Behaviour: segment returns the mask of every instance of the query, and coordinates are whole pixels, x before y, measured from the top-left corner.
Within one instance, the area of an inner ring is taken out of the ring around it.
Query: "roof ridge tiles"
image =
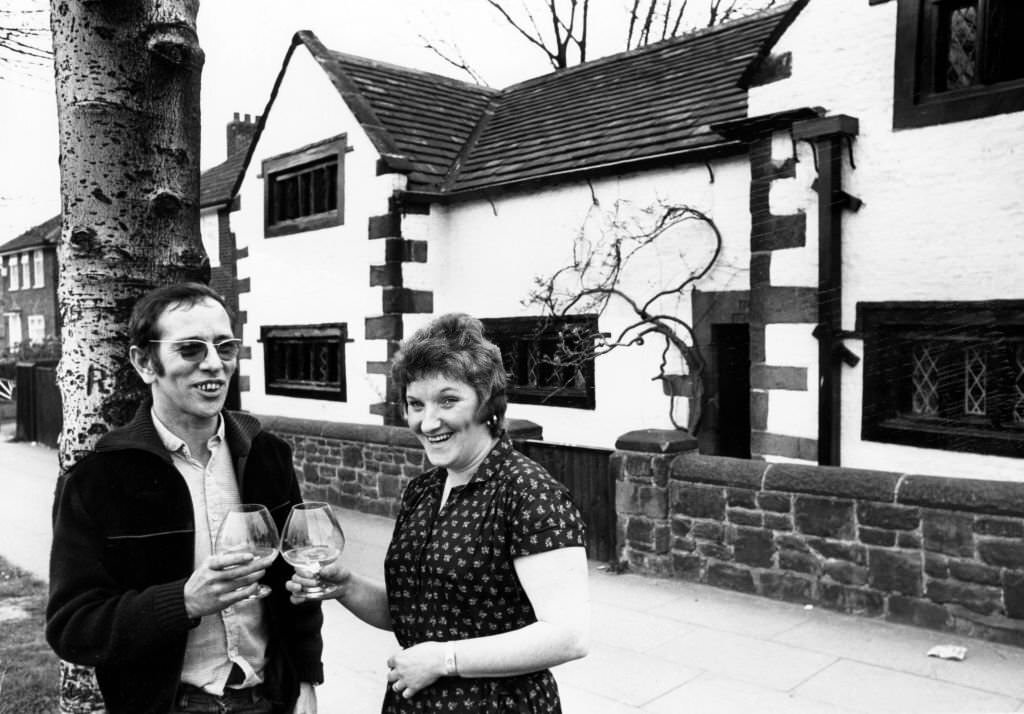
[[[329,52],[342,62],[349,62],[367,67],[378,68],[407,75],[420,76],[426,79],[481,93],[496,94],[502,90],[428,71],[396,64],[363,56],[354,55],[337,50],[328,49]]]
[[[505,87],[502,91],[506,92],[536,83],[540,83],[569,75],[595,71],[604,65],[630,58],[641,58],[669,48],[678,47],[682,50],[687,43],[706,38],[722,32],[735,32],[742,26],[764,21],[777,15],[782,16],[789,12],[801,0],[791,0],[785,4],[746,15],[711,27],[699,28],[687,33],[636,48],[599,57],[574,66],[555,70]]]

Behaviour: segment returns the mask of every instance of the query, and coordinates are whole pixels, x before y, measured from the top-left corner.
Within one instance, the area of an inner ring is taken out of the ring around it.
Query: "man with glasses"
[[[320,604],[291,605],[284,585],[292,570],[275,556],[258,559],[249,554],[215,554],[213,540],[228,508],[241,502],[266,505],[280,530],[291,506],[302,501],[288,446],[247,414],[224,412],[224,404],[240,350],[227,307],[219,295],[205,285],[188,283],[157,288],[139,299],[130,320],[130,362],[152,394],[128,424],[101,437],[95,449],[62,478],[55,503],[46,632],[51,646],[64,660],[94,667],[108,714],[160,714],[213,711],[238,714],[316,714],[315,684],[322,681]],[[261,580],[272,588],[264,600],[252,598]]]

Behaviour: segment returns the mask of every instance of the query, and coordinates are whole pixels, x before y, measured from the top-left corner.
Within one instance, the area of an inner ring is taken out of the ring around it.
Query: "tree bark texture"
[[[63,427],[59,448],[60,472],[68,470],[108,430],[127,421],[146,392],[127,361],[127,324],[134,301],[144,292],[157,285],[184,280],[209,281],[209,262],[202,248],[199,230],[200,81],[203,58],[196,32],[197,0],[50,0],[60,144],[62,219],[58,297],[61,320],[62,357],[57,373],[63,400]],[[90,669],[62,663],[61,713],[103,712],[103,706]]]

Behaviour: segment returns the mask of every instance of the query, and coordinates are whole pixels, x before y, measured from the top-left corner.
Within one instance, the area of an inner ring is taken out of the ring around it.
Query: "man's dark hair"
[[[224,308],[233,324],[235,316],[221,295],[205,284],[193,282],[184,282],[158,287],[143,295],[135,304],[128,326],[130,345],[147,352],[157,374],[163,374],[163,368],[158,357],[158,350],[152,349],[151,340],[161,339],[157,324],[160,318],[169,307],[191,307],[205,299],[212,299]]]

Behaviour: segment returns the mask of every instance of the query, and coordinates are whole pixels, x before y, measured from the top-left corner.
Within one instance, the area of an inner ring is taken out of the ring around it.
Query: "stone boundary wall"
[[[611,457],[611,471],[615,478],[619,552],[632,571],[647,575],[680,578],[748,593],[978,637],[1024,647],[1024,483],[992,481],[735,459],[698,454],[695,440],[684,432],[646,430],[621,436]],[[259,415],[264,427],[290,443],[305,497],[364,512],[395,518],[405,485],[429,466],[416,438],[405,427],[365,425]],[[541,428],[531,422],[511,421],[508,428],[513,438],[542,439]]]
[[[425,456],[415,436],[405,427],[356,424],[259,415],[264,428],[285,440],[292,448],[294,465],[299,476],[304,498],[311,500],[321,500],[341,507],[394,518],[398,512],[401,495],[407,483],[427,467]]]
[[[256,415],[265,429],[285,440],[292,448],[294,465],[299,477],[304,497],[309,500],[321,500],[340,507],[393,518],[397,516],[403,491],[410,480],[430,467],[418,441],[407,427],[357,424],[275,416]],[[507,428],[511,437],[537,439],[543,437],[540,427],[526,420],[508,420]]]
[[[1024,646],[1024,483],[1004,482],[755,461],[699,455],[690,436],[678,440],[621,438],[612,457],[621,554],[632,570],[651,575],[676,577],[772,598],[801,603]]]

